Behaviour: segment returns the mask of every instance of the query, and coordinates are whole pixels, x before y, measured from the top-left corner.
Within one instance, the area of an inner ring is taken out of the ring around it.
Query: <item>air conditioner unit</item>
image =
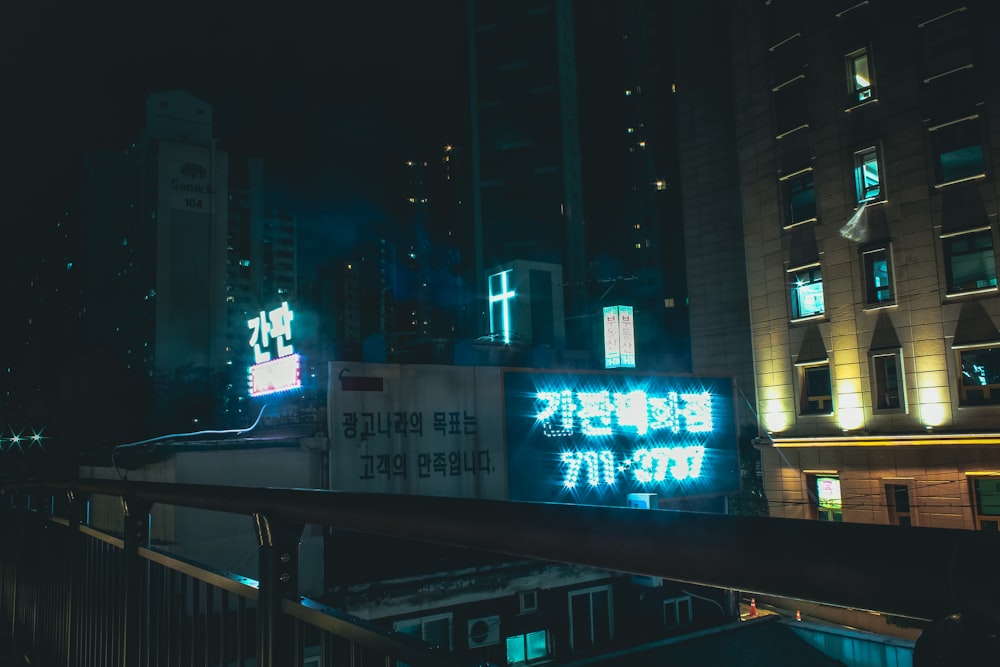
[[[497,615],[468,620],[468,631],[467,638],[469,648],[475,648],[500,644],[500,617]]]

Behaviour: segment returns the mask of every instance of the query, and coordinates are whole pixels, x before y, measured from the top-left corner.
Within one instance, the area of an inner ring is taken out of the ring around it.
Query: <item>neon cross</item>
[[[500,301],[501,307],[502,332],[505,344],[509,344],[510,340],[510,306],[509,301],[516,296],[515,292],[509,289],[508,280],[508,274],[512,271],[510,270],[489,276],[489,283],[490,293],[489,297],[490,309],[490,334],[496,333],[495,317],[493,305]],[[494,293],[494,279],[499,277],[499,290]]]

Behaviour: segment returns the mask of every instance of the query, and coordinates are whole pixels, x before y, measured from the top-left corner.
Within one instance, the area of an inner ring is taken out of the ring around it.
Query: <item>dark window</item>
[[[866,305],[873,306],[893,303],[895,298],[892,280],[892,271],[891,258],[888,247],[882,247],[862,251],[862,258],[864,273],[864,283]]]
[[[808,124],[807,119],[806,87],[804,78],[799,78],[780,87],[774,91],[774,100],[776,131],[776,136],[781,137]]]
[[[849,105],[855,105],[874,98],[873,80],[870,54],[867,49],[861,49],[850,54],[846,58],[848,93]]]
[[[613,622],[611,608],[611,591],[610,586],[569,593],[571,637],[571,649],[575,651],[584,650],[607,644],[613,638]]]
[[[913,526],[911,511],[908,485],[904,484],[886,484],[886,496],[889,520],[890,524],[904,526]]]
[[[789,272],[790,284],[791,316],[793,320],[820,315],[824,314],[824,301],[822,274],[820,266],[814,266],[794,270]]]
[[[948,293],[953,294],[997,287],[996,265],[993,246],[992,230],[983,230],[945,238],[943,243],[948,284]]]
[[[809,414],[819,415],[824,414],[832,414],[833,408],[832,386],[830,369],[828,363],[819,365],[807,366],[801,368],[801,388],[800,413],[804,415]]]
[[[786,228],[802,223],[816,220],[817,214],[813,172],[810,170],[783,180],[782,185],[785,218],[783,223]]]
[[[925,23],[922,27],[925,55],[926,78],[929,79],[971,66],[972,62],[972,52],[966,11],[957,11]]]
[[[870,147],[855,153],[854,162],[856,197],[859,204],[884,198],[884,192],[881,181],[881,172],[879,155],[877,147]]]
[[[899,352],[888,354],[876,354],[872,356],[872,369],[873,403],[876,410],[897,410],[905,407],[900,358]]]
[[[997,532],[1000,528],[1000,476],[991,476],[973,477],[971,481],[975,498],[976,520],[977,528],[984,531]]]
[[[986,405],[1000,403],[1000,347],[963,350],[959,352],[960,379],[959,386],[959,404],[963,406],[976,405]]]
[[[934,128],[931,132],[934,159],[935,183],[939,185],[966,179],[984,174],[983,146],[980,122],[978,116]]]

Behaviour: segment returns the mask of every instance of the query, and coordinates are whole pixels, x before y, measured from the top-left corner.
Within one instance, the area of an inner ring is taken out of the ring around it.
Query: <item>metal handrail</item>
[[[952,612],[973,610],[991,616],[1000,591],[1000,576],[994,564],[1000,553],[1000,534],[948,529],[842,523],[561,504],[340,492],[336,491],[95,480],[47,482],[45,488],[118,496],[135,500],[249,515],[262,513],[275,520],[323,525],[345,530],[487,551],[506,555],[590,566],[603,569],[923,619],[940,619]],[[25,491],[39,485],[18,485]]]

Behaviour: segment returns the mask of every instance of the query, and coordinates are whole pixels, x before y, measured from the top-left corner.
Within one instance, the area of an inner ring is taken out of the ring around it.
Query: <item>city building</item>
[[[993,170],[1000,140],[995,80],[1000,60],[991,46],[998,16],[991,2],[825,2],[773,1],[717,4],[688,42],[691,63],[717,58],[720,45],[730,39],[732,121],[717,107],[729,94],[699,91],[683,101],[682,137],[703,122],[722,133],[713,145],[726,151],[709,164],[727,188],[734,184],[728,161],[736,157],[747,277],[737,281],[738,262],[714,262],[711,270],[733,271],[733,280],[718,298],[737,303],[746,284],[765,490],[772,516],[840,521],[995,530],[1000,526],[1000,437],[996,411],[1000,396],[1000,309],[996,265],[998,192]],[[714,324],[699,312],[695,256],[689,255],[693,338],[711,345],[742,336],[739,314]],[[706,203],[729,213],[719,218],[721,229],[733,230],[732,203],[723,193],[715,204],[699,201],[703,189],[685,194],[686,216]],[[719,40],[704,39],[709,29],[725,28]],[[707,135],[697,131],[689,137],[693,147]],[[696,343],[695,368],[705,361]]]
[[[599,368],[604,341],[603,308],[624,305],[634,309],[635,366],[656,371],[690,371],[687,310],[673,96],[670,72],[673,54],[661,37],[670,31],[670,13],[654,2],[607,3],[557,1],[518,3],[475,0],[469,3],[469,26],[472,132],[472,203],[479,299],[479,337],[495,337],[490,316],[494,294],[490,290],[491,268],[522,260],[562,266],[565,339],[563,348],[593,354],[589,363]],[[538,345],[545,341],[522,339],[509,345]],[[529,320],[518,328],[536,330]]]
[[[491,0],[470,0],[468,5],[470,78],[472,211],[478,304],[478,329],[474,338],[488,334],[487,269],[516,259],[562,265],[564,282],[583,286],[587,280],[576,62],[572,5],[568,0],[550,0],[538,3],[514,3]],[[591,328],[584,291],[566,286],[567,345],[576,349],[591,347]]]
[[[218,146],[213,134],[211,106],[186,92],[152,93],[147,100],[146,124],[141,141],[122,153],[95,155],[88,159],[82,217],[86,247],[82,270],[87,302],[88,344],[111,349],[128,369],[147,379],[159,407],[154,413],[164,419],[153,428],[239,422],[256,409],[242,406],[251,358],[247,320],[296,297],[296,217],[266,209],[263,203],[263,162],[254,158],[235,159]]]

